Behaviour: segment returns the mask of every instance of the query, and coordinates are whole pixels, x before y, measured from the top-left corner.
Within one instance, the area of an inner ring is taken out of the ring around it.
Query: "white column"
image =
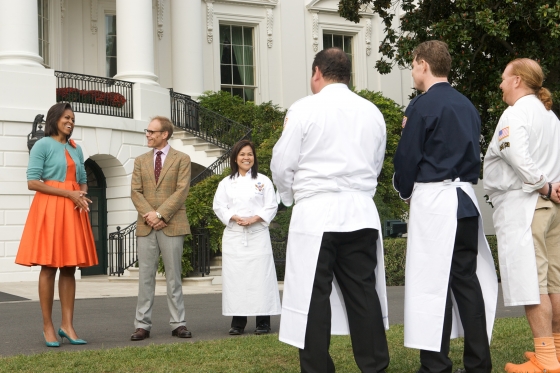
[[[38,67],[43,68],[42,64],[43,60],[38,53],[38,17],[37,0],[0,0],[0,64]]]
[[[196,98],[202,93],[204,88],[203,81],[203,55],[202,44],[204,39],[203,35],[202,16],[202,0],[171,0],[172,63],[173,83],[173,87],[174,91],[192,96]]]
[[[154,32],[152,10],[152,0],[116,0],[117,29],[117,74],[114,79],[118,79],[153,85],[157,85],[158,78],[154,73]]]

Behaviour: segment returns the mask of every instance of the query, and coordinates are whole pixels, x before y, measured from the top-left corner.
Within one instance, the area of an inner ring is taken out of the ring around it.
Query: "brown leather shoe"
[[[179,326],[179,327],[173,330],[172,332],[172,336],[176,336],[180,338],[190,338],[192,337],[192,333],[184,326]]]
[[[140,341],[150,337],[150,331],[140,328],[137,328],[133,334],[131,336],[131,341]]]

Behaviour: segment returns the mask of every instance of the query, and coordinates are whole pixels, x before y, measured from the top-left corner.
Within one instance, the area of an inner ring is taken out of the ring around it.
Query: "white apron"
[[[505,306],[511,306],[540,304],[539,286],[535,252],[531,226],[539,193],[528,193],[522,190],[512,190],[503,194],[491,197],[494,208],[493,218],[498,242],[498,250],[501,280]]]
[[[293,208],[288,239],[286,266],[282,307],[282,313],[279,334],[279,340],[301,349],[305,348],[305,337],[308,314],[318,258],[326,219],[330,205],[317,195],[312,197],[301,199]],[[332,313],[331,326],[331,333],[342,335],[349,334],[348,320],[342,294],[334,277],[330,300]],[[381,232],[377,241],[377,266],[375,271],[376,281],[376,289],[380,302],[385,328],[389,328],[383,250]],[[381,227],[378,216],[376,216],[377,226],[373,228],[379,231]]]
[[[245,227],[232,222],[225,229],[223,234],[222,249],[222,315],[227,316],[243,316],[276,315],[281,313],[281,307],[270,237],[268,227],[258,223]]]
[[[411,202],[408,236],[405,277],[404,346],[431,351],[440,351],[445,309],[451,264],[456,232],[458,199],[456,188],[460,187],[471,199],[475,205],[479,209],[476,197],[471,183],[450,181],[437,183],[416,183]],[[482,290],[485,306],[488,337],[490,342],[497,304],[498,284],[493,259],[483,231],[482,218],[479,216],[477,274]],[[456,304],[453,298],[453,317],[451,339],[464,335]]]

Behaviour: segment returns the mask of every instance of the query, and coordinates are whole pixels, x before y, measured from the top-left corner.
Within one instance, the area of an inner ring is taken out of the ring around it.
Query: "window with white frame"
[[[233,95],[241,97],[245,101],[255,101],[255,67],[254,44],[254,28],[245,26],[229,25],[220,24],[219,28],[220,40],[220,64],[221,90],[229,92]]]
[[[105,14],[105,28],[106,50],[106,76],[113,78],[117,73],[117,49],[116,20],[116,15],[112,14]]]
[[[325,49],[335,47],[342,49],[347,55],[350,60],[351,64],[351,75],[349,85],[350,88],[354,87],[355,76],[354,67],[354,58],[352,44],[352,36],[341,34],[337,34],[330,32],[323,32],[323,48]]]
[[[38,12],[38,47],[39,54],[43,59],[43,63],[46,67],[50,67],[49,28],[49,19],[48,4],[48,0],[37,0]]]

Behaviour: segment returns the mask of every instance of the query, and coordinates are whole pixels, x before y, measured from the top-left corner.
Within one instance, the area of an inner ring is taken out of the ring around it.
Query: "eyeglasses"
[[[157,131],[146,129],[144,129],[144,132],[149,135],[153,135],[153,133],[158,132],[165,132],[167,131],[163,131],[161,130]]]

